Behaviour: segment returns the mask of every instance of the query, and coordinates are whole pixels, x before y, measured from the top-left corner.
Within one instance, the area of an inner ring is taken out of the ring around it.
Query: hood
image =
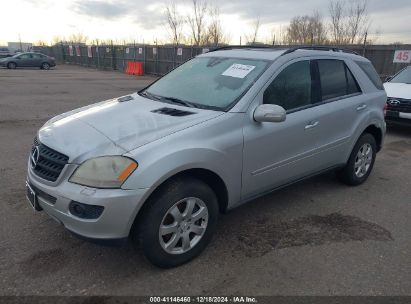
[[[90,154],[106,155],[115,152],[119,155],[120,149],[124,153],[171,134],[224,114],[222,112],[184,107],[155,101],[144,98],[136,94],[99,103],[68,112],[60,115],[47,122],[39,131],[39,138],[41,142],[62,153],[66,153],[71,159],[84,158]],[[163,112],[157,110],[167,108],[193,113],[185,116],[173,116],[173,111],[167,110]],[[118,100],[126,100],[121,102]]]
[[[386,91],[388,97],[400,98],[405,99],[411,99],[411,84],[403,83],[397,83],[387,82],[383,84]]]

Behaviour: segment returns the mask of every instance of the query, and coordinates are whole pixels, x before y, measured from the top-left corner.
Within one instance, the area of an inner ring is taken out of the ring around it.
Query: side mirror
[[[271,104],[262,104],[257,107],[254,112],[253,116],[255,121],[260,122],[281,122],[285,121],[286,117],[286,112],[284,108],[280,106]]]
[[[385,78],[385,82],[390,82],[388,81],[392,80],[393,76],[389,76]]]

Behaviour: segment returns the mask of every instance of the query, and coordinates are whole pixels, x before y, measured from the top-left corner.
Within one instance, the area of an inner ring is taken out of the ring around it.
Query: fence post
[[[145,74],[146,62],[146,49],[147,47],[144,43],[143,46],[143,74]]]
[[[100,58],[99,47],[99,43],[97,39],[96,43],[96,47],[97,63],[97,69],[99,69],[100,65],[100,60],[99,56]]]
[[[66,60],[66,59],[64,47],[63,42],[60,42],[62,55],[61,57],[64,63]]]

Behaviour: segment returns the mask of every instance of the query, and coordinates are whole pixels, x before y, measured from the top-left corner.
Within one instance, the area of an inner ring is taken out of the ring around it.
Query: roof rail
[[[281,56],[294,52],[294,51],[302,49],[303,50],[312,50],[327,51],[338,52],[351,53],[357,55],[358,55],[358,53],[354,51],[331,46],[301,46],[297,47],[291,48],[285,51]]]
[[[319,46],[315,45],[307,46],[300,46],[287,49],[286,46],[282,47],[276,47],[265,45],[235,45],[233,46],[228,46],[218,47],[209,51],[210,52],[226,50],[241,49],[266,49],[279,50],[283,50],[286,49],[285,52],[280,56],[282,56],[293,52],[300,49],[305,50],[313,50],[326,51],[339,52],[350,53],[358,55],[360,55],[356,52],[351,50],[343,49],[337,47],[331,46]]]
[[[254,46],[252,45],[234,45],[232,46],[228,46],[218,47],[209,51],[210,52],[224,50],[242,49],[268,49],[272,48],[271,46],[259,45]]]

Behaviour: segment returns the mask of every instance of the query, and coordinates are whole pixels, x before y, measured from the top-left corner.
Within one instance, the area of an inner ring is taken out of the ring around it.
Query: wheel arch
[[[371,134],[374,138],[376,142],[377,146],[377,152],[381,150],[383,142],[383,135],[384,133],[382,129],[376,125],[375,124],[371,124],[362,132],[359,138],[364,134],[367,133]],[[357,140],[358,142],[358,139]]]
[[[185,169],[165,178],[159,182],[147,196],[144,200],[143,204],[134,217],[131,226],[130,231],[137,228],[140,221],[140,217],[144,216],[145,211],[150,205],[150,199],[159,192],[164,185],[174,180],[181,178],[193,178],[201,180],[205,183],[213,190],[217,197],[219,208],[220,213],[225,213],[227,210],[229,198],[228,190],[227,186],[222,178],[218,174],[213,171],[209,169],[201,168],[192,168],[188,169]]]

